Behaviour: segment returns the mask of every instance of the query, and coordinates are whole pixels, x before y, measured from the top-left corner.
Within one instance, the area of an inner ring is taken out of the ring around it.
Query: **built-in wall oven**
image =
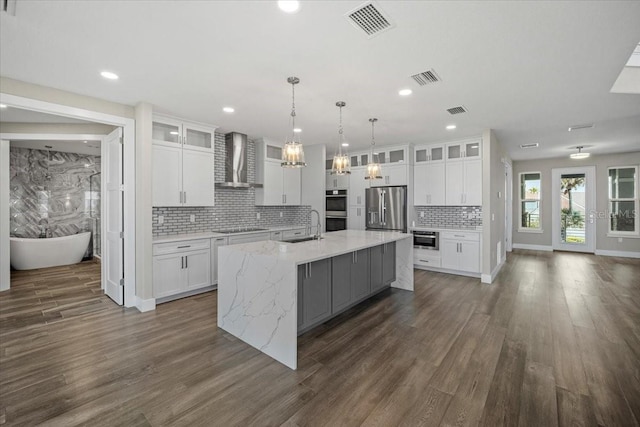
[[[439,250],[439,232],[435,231],[426,231],[414,230],[413,233],[414,248],[421,249],[435,250]]]
[[[326,190],[326,197],[325,207],[326,215],[326,221],[325,228],[326,232],[343,230],[347,229],[347,211],[348,207],[347,190]]]

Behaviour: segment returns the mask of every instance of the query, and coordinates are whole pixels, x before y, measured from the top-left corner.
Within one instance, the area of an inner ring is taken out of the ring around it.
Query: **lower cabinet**
[[[202,288],[211,286],[211,255],[209,239],[158,244],[153,246],[153,285],[155,298],[162,298]]]
[[[395,266],[396,246],[394,242],[374,247],[360,250],[334,257],[298,266],[298,320],[297,324],[299,333],[323,322],[347,308],[361,302],[372,294],[390,285],[395,279]]]
[[[211,261],[212,281],[213,285],[218,283],[218,254],[220,246],[225,246],[229,244],[228,241],[228,237],[216,237],[211,239]]]
[[[332,314],[331,299],[331,259],[325,259],[301,265],[298,268],[298,328],[302,329],[321,322],[329,318]]]
[[[348,229],[362,230],[366,230],[365,217],[365,206],[348,206]]]
[[[447,269],[465,272],[480,273],[480,237],[479,233],[460,232],[447,232],[440,235],[441,267]]]

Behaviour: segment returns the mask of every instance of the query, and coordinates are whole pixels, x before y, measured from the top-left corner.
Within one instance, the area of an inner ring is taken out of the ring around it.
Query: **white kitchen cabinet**
[[[257,181],[263,184],[263,188],[256,188],[256,192],[255,205],[269,206],[300,205],[301,201],[301,170],[298,168],[283,168],[281,165],[281,158],[282,148],[278,145],[264,139],[256,142],[256,177]]]
[[[408,165],[404,164],[386,164],[381,166],[381,171],[382,179],[371,180],[371,186],[374,187],[391,186],[408,185]]]
[[[199,289],[208,287],[212,285],[211,274],[211,262],[210,239],[192,240],[157,244],[153,244],[153,293],[155,299],[164,298]]]
[[[446,202],[445,193],[445,163],[441,162],[437,162],[431,163],[427,162],[422,164],[416,164],[414,167],[414,196],[413,203],[417,206],[444,206]]]
[[[446,144],[446,161],[453,161],[462,160],[466,158],[473,159],[477,159],[481,157],[481,140],[469,140]]]
[[[225,235],[225,237],[215,237],[211,239],[211,275],[213,284],[218,284],[218,255],[220,247],[228,245],[228,239]]]
[[[352,205],[348,207],[347,228],[357,230],[366,230],[365,212],[366,208],[363,206],[358,206]]]
[[[348,197],[348,204],[351,206],[359,206],[364,207],[365,203],[365,192],[366,188],[369,188],[369,182],[364,178],[366,174],[366,168],[359,168],[357,169],[352,169],[352,171],[349,182],[349,186],[347,195]]]
[[[306,227],[302,228],[297,228],[289,230],[283,230],[282,234],[282,238],[285,239],[292,239],[304,237],[306,234],[307,236],[307,231]]]
[[[480,234],[471,232],[441,232],[440,237],[441,267],[447,269],[472,273],[480,273]]]
[[[444,162],[445,158],[445,146],[441,144],[440,145],[418,146],[415,147],[415,164],[416,166],[420,164],[429,163]]]
[[[152,200],[153,206],[214,206],[214,163],[213,142],[215,138],[215,127],[196,124],[162,116],[154,116],[152,135],[153,139],[152,157]]]
[[[482,164],[480,159],[469,160],[465,159],[464,161],[456,162],[447,162],[446,167],[445,188],[446,186],[446,205],[453,206],[478,206],[482,205]]]
[[[326,190],[345,189],[349,188],[350,179],[350,175],[334,175],[330,172],[326,172]]]
[[[249,243],[254,242],[268,240],[270,239],[270,232],[266,231],[266,232],[253,233],[245,234],[235,234],[228,237],[228,243],[229,245]]]

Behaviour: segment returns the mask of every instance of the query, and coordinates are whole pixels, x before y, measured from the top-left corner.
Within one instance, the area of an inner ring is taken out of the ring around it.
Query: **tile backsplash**
[[[290,225],[301,225],[307,223],[307,216],[310,210],[310,206],[255,206],[255,189],[237,189],[215,188],[215,207],[154,207],[152,214],[152,228],[154,236],[213,231],[211,230],[243,227],[274,227]],[[226,151],[224,134],[215,133],[215,182],[224,182],[225,157]],[[247,172],[249,182],[255,182],[255,141],[248,141],[247,148],[248,165]],[[159,216],[164,216],[164,224],[159,224]],[[195,216],[195,222],[190,222],[191,215]],[[260,213],[260,219],[256,218]]]
[[[445,228],[474,228],[478,226],[482,226],[482,206],[417,206],[415,209],[415,218],[416,226],[424,227]],[[422,218],[421,213],[425,213]]]

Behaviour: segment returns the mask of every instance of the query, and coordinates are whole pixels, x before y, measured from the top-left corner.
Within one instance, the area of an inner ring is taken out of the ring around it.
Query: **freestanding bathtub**
[[[11,266],[17,270],[27,270],[80,263],[85,253],[89,243],[91,232],[84,232],[77,234],[68,236],[51,238],[18,238],[10,237],[10,258]]]

